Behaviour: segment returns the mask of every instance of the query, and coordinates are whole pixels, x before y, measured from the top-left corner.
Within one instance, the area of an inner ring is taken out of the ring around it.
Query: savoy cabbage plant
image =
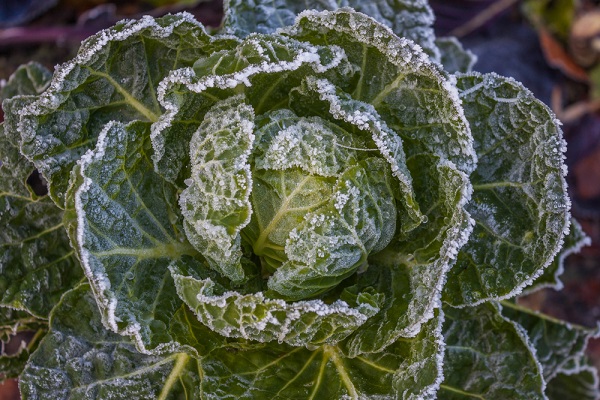
[[[0,150],[0,334],[3,339],[19,331],[34,331],[36,337],[16,355],[0,355],[3,377],[18,376],[23,399],[559,399],[597,399],[598,376],[583,354],[588,340],[595,332],[527,310],[514,301],[516,295],[549,286],[559,288],[564,257],[589,241],[569,215],[563,135],[552,112],[519,83],[503,76],[470,72],[475,58],[454,39],[433,36],[433,14],[424,0],[327,1],[228,0],[222,28],[210,32],[187,13],[122,22],[85,40],[76,58],[56,68],[53,74],[34,62],[20,68],[2,88],[4,113]],[[33,190],[26,181],[38,171],[47,183],[48,195]]]

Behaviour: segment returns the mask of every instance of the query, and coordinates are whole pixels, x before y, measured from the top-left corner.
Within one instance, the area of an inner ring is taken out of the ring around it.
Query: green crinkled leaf
[[[564,176],[566,169],[563,162],[565,146],[558,122],[548,108],[516,81],[493,74],[484,75],[474,73],[458,76],[458,84],[466,115],[472,130],[479,159],[477,169],[471,176],[474,192],[467,209],[476,222],[472,237],[459,254],[456,266],[451,270],[444,292],[444,300],[453,305],[474,305],[490,299],[505,299],[519,293],[544,271],[559,251],[569,224],[569,202]]]
[[[77,263],[63,225],[63,212],[46,196],[38,197],[26,182],[35,169],[33,165],[22,156],[9,138],[4,125],[0,125],[0,223],[1,227],[0,232],[0,306],[24,310],[38,317],[47,318],[48,314],[63,292],[79,281],[83,275]]]
[[[189,161],[189,141],[204,119],[206,113],[216,102],[243,92],[257,115],[278,108],[287,103],[291,89],[299,84],[304,76],[317,72],[324,73],[338,67],[346,74],[348,69],[343,53],[340,49],[321,46],[317,47],[285,37],[274,35],[253,35],[238,44],[231,44],[228,49],[213,53],[210,57],[201,60],[191,68],[173,71],[161,84],[159,91],[159,101],[167,111],[153,127],[152,139],[155,155],[156,170],[168,180],[183,186],[183,181],[190,176],[185,167]]]
[[[385,131],[392,130],[401,137],[406,157],[422,153],[432,153],[454,162],[460,170],[469,173],[474,170],[476,159],[473,149],[473,141],[455,88],[436,64],[431,63],[419,47],[407,40],[396,36],[379,24],[362,14],[346,9],[336,12],[305,12],[294,25],[283,32],[301,40],[318,45],[336,45],[343,48],[349,61],[359,69],[359,77],[352,91],[347,93],[355,100],[360,100],[376,110],[378,129]],[[344,112],[333,108],[332,114],[342,120],[355,119],[356,125],[373,124],[366,115],[360,119],[351,116],[343,117]],[[321,86],[322,101],[329,101],[335,90]],[[343,96],[339,96],[342,101],[336,100],[334,104],[341,102],[354,111],[359,103],[350,106]]]
[[[202,391],[205,399],[253,399],[293,400],[318,399],[433,399],[441,377],[441,353],[443,349],[439,332],[442,318],[439,314],[430,320],[416,337],[397,341],[378,354],[363,355],[353,358],[345,358],[339,347],[332,345],[322,346],[312,351],[305,348],[274,344],[251,344],[225,347],[215,350],[203,359],[204,376]]]
[[[208,277],[197,278],[188,274],[189,266],[181,261],[175,263],[170,267],[179,295],[197,316],[200,322],[221,335],[227,337],[248,339],[263,342],[277,341],[295,346],[313,347],[325,344],[335,344],[347,336],[370,317],[377,313],[379,296],[366,293],[355,295],[347,293],[343,300],[339,300],[331,304],[327,304],[320,300],[313,300],[287,303],[283,300],[267,298],[262,292],[244,294],[229,290]]]
[[[240,230],[249,223],[252,212],[252,206],[249,199],[252,183],[249,159],[252,150],[254,138],[253,131],[253,108],[245,104],[243,96],[235,96],[215,104],[207,113],[203,122],[193,136],[190,143],[191,177],[187,182],[188,186],[181,194],[179,201],[184,219],[184,227],[188,240],[205,258],[211,267],[233,281],[242,281],[245,275],[240,260],[242,255]]]
[[[434,15],[426,0],[378,0],[372,1],[350,0],[309,0],[301,1],[279,0],[227,0],[225,4],[225,15],[224,26],[225,30],[243,38],[252,32],[273,33],[279,28],[293,25],[297,14],[305,10],[334,11],[344,7],[350,7],[373,18],[379,23],[391,29],[396,35],[410,39],[419,45],[435,60],[439,60],[439,51],[434,41],[435,37],[433,29]]]
[[[578,369],[566,372],[562,372],[556,375],[553,379],[549,381],[546,390],[546,394],[550,400],[596,400],[600,399],[600,382],[597,370],[587,364]]]
[[[370,104],[355,100],[341,91],[325,79],[316,79],[311,76],[306,79],[301,86],[292,92],[291,107],[298,112],[309,114],[313,113],[340,123],[349,131],[355,131],[359,135],[366,133],[371,134],[371,140],[365,140],[366,146],[365,150],[381,156],[387,161],[398,186],[396,192],[398,211],[397,219],[398,231],[404,234],[410,231],[423,222],[424,218],[415,199],[411,175],[407,168],[402,140],[382,122],[380,117]]]
[[[441,164],[435,155],[420,155],[410,159],[408,164],[409,170],[419,172],[414,174],[414,184],[418,202],[427,210],[428,222],[418,227],[406,241],[393,243],[384,250],[368,258],[369,269],[357,277],[356,290],[362,291],[368,288],[384,295],[384,300],[379,313],[372,317],[348,339],[343,350],[350,356],[365,353],[375,353],[380,351],[399,337],[409,337],[415,335],[421,328],[421,324],[431,317],[432,310],[437,304],[446,273],[451,266],[458,249],[468,238],[472,227],[470,218],[463,208],[467,199],[464,195],[469,186],[468,178],[450,165]]]
[[[135,122],[126,126],[117,122],[110,122],[100,134],[96,149],[87,153],[81,160],[76,171],[79,184],[72,188],[77,215],[76,241],[82,264],[98,301],[104,324],[116,332],[134,336],[140,348],[147,350],[169,346],[172,339],[167,331],[170,321],[181,302],[177,296],[168,267],[171,262],[185,254],[198,255],[196,251],[185,239],[181,215],[177,206],[177,188],[154,172],[151,158],[150,129],[149,123]]]
[[[446,71],[450,73],[458,73],[456,72],[466,73],[471,72],[473,66],[477,60],[477,56],[467,49],[464,49],[461,43],[454,37],[445,37],[436,39],[435,43],[439,49],[440,55],[440,62]]]
[[[19,66],[0,90],[0,97],[2,101],[21,95],[37,95],[43,92],[49,85],[52,75],[50,71],[40,64],[36,62],[31,62],[26,64]]]
[[[77,161],[88,149],[94,148],[99,134],[108,121],[115,120],[126,122],[135,120],[156,121],[163,110],[157,102],[156,86],[173,69],[188,66],[206,53],[211,41],[203,28],[190,14],[179,14],[156,19],[145,17],[138,21],[124,21],[87,39],[83,44],[76,58],[58,68],[48,89],[32,103],[21,109],[18,129],[22,137],[21,151],[31,160],[48,181],[50,198],[62,208],[65,204],[64,194],[67,190],[70,172]]]
[[[181,398],[200,399],[199,387],[202,374],[200,362],[185,353],[168,353],[161,355],[147,355],[139,353],[130,339],[106,330],[102,323],[95,300],[88,285],[84,284],[66,294],[51,315],[50,331],[30,359],[24,372],[20,378],[20,387],[23,399],[60,399],[83,398],[176,399]]]
[[[331,198],[323,207],[305,215],[304,220],[290,232],[285,247],[287,259],[268,280],[268,288],[288,298],[295,300],[312,296],[331,289],[366,263],[368,255],[381,250],[389,244],[394,235],[396,226],[395,221],[396,209],[394,197],[391,187],[391,175],[384,160],[373,157],[359,162],[340,174]]]
[[[584,354],[589,338],[599,333],[595,330],[572,325],[566,322],[557,320],[543,314],[535,312],[508,301],[504,300],[502,314],[506,317],[517,323],[527,331],[529,339],[536,350],[537,359],[542,365],[545,380],[548,381],[552,379],[559,373],[569,369],[569,364],[578,361]]]
[[[443,330],[446,347],[446,355],[444,359],[444,381],[441,385],[438,395],[440,399],[545,399],[544,392],[545,383],[542,374],[542,368],[535,356],[535,351],[522,328],[501,315],[499,308],[495,303],[486,303],[478,306],[456,309],[448,306],[444,307],[445,320]]]
[[[554,258],[552,262],[537,279],[536,278],[532,285],[525,289],[523,293],[530,293],[540,289],[548,287],[556,290],[560,290],[564,287],[560,277],[564,271],[564,267],[565,259],[570,255],[579,252],[582,247],[591,245],[591,240],[582,229],[581,225],[572,217],[569,233],[564,239],[564,243],[562,248]]]

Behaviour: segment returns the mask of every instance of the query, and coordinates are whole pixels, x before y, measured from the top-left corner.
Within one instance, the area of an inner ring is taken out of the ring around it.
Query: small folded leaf
[[[75,398],[106,398],[151,399],[201,398],[198,389],[202,375],[201,363],[185,353],[167,353],[160,355],[147,355],[139,353],[130,339],[106,330],[102,323],[95,300],[88,285],[84,283],[66,294],[51,315],[50,331],[30,359],[25,370],[20,378],[20,389],[24,399],[44,399],[53,400]]]
[[[251,106],[246,105],[243,96],[235,96],[221,102],[216,103],[207,113],[204,120],[192,137],[190,144],[191,176],[188,181],[188,186],[180,195],[179,202],[184,219],[184,228],[189,241],[206,259],[210,267],[216,270],[233,281],[244,281],[244,274],[240,260],[242,255],[240,230],[249,224],[252,208],[249,198],[252,187],[252,181],[249,160],[254,141],[253,124],[254,114]]]
[[[469,50],[465,50],[460,42],[454,37],[444,37],[442,38],[438,38],[435,42],[440,52],[440,62],[444,68],[444,70],[450,73],[458,73],[456,72],[466,73],[471,72],[473,66],[477,60],[477,56]]]
[[[546,394],[549,400],[596,400],[600,399],[600,381],[598,377],[598,371],[588,363],[575,370],[562,372],[556,375],[548,384],[546,388]]]
[[[443,350],[440,332],[442,318],[438,311],[435,318],[429,321],[416,337],[395,342],[377,354],[367,354],[347,359],[338,346],[326,345],[312,351],[305,348],[274,344],[258,344],[250,343],[217,349],[202,360],[204,370],[202,392],[206,399],[223,400],[244,399],[253,400],[358,399],[434,399],[441,379],[441,357]]]
[[[30,63],[19,66],[0,90],[0,97],[3,101],[21,95],[40,95],[48,86],[52,77],[52,73],[42,65],[36,62],[30,62]]]
[[[313,300],[288,303],[280,299],[270,299],[261,292],[244,294],[229,290],[209,278],[198,279],[185,273],[188,268],[179,261],[174,263],[170,268],[179,295],[194,312],[201,323],[223,336],[233,338],[240,338],[265,342],[275,341],[296,346],[314,347],[325,344],[334,344],[343,339],[377,312],[379,296],[363,292],[357,296],[347,295],[344,300],[353,300],[351,305],[340,299],[328,305],[321,300]]]
[[[483,74],[458,75],[458,84],[466,115],[472,130],[479,159],[477,169],[471,176],[474,192],[467,209],[477,223],[471,238],[459,254],[456,266],[451,270],[444,292],[444,301],[456,306],[475,305],[490,299],[503,299],[513,297],[534,281],[552,261],[562,246],[564,234],[568,231],[570,202],[566,190],[564,157],[565,145],[558,122],[548,108],[516,81],[493,74]]]
[[[177,206],[177,188],[154,172],[151,157],[150,128],[148,123],[134,122],[126,126],[117,122],[110,122],[99,135],[97,147],[83,156],[75,171],[79,184],[73,187],[69,197],[73,197],[77,216],[76,238],[80,259],[98,301],[104,324],[115,332],[134,336],[141,350],[147,351],[160,347],[170,346],[171,338],[167,331],[170,320],[180,304],[168,267],[171,261],[185,255],[198,255],[197,251],[185,240],[181,215]]]
[[[506,317],[517,323],[527,331],[529,339],[536,350],[537,358],[542,366],[545,380],[548,381],[552,379],[559,373],[569,369],[569,365],[577,362],[583,357],[589,339],[598,334],[598,330],[575,326],[569,323],[555,319],[543,314],[535,312],[508,301],[502,301],[502,314]]]
[[[190,14],[178,14],[156,19],[147,16],[138,21],[124,21],[111,28],[86,39],[74,60],[64,64],[57,68],[48,90],[20,111],[18,129],[22,137],[22,151],[31,160],[48,181],[50,198],[62,208],[65,204],[64,195],[67,189],[71,169],[86,150],[94,148],[98,135],[108,121],[115,120],[126,122],[135,120],[156,121],[162,110],[156,99],[156,87],[171,69],[189,66],[205,53],[210,40],[203,27]]]
[[[544,392],[545,382],[542,375],[542,368],[535,356],[535,351],[522,328],[501,315],[499,308],[495,303],[486,303],[478,306],[456,309],[448,306],[444,307],[445,320],[443,330],[446,347],[446,354],[444,360],[444,381],[441,386],[438,398],[449,399],[545,399]]]

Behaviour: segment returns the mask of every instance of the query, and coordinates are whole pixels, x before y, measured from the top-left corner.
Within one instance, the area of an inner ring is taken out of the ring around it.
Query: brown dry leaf
[[[570,34],[569,41],[569,49],[574,61],[584,67],[590,67],[597,63],[600,53],[600,48],[598,48],[598,39],[600,36],[600,10],[585,13],[578,17],[573,23]]]
[[[586,71],[574,62],[570,55],[565,50],[561,44],[545,29],[539,29],[540,44],[546,60],[548,64],[560,70],[569,77],[575,80],[583,82],[588,82],[589,79]]]

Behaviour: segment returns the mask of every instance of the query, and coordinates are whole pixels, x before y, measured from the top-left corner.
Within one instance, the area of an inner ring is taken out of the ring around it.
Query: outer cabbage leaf
[[[443,317],[436,311],[437,316],[425,324],[422,331],[415,338],[399,340],[377,354],[367,354],[347,359],[337,345],[325,345],[312,351],[305,348],[274,344],[249,344],[219,348],[202,359],[204,374],[202,391],[206,399],[253,399],[293,400],[318,399],[381,399],[386,398],[409,399],[434,399],[441,379],[441,356],[443,351],[440,330]]]
[[[197,252],[187,241],[183,232],[182,219],[177,203],[178,189],[154,172],[151,158],[150,129],[149,123],[133,122],[126,126],[117,122],[110,122],[99,135],[97,147],[84,155],[75,170],[76,182],[68,196],[73,198],[77,213],[76,242],[83,267],[97,298],[104,324],[115,332],[133,336],[142,351],[165,347],[170,348],[172,339],[168,331],[171,319],[181,304],[176,292],[168,267],[170,262],[186,254],[199,256]]]
[[[583,231],[581,226],[578,221],[572,218],[569,233],[565,238],[563,246],[552,262],[537,279],[536,278],[532,285],[524,290],[524,294],[530,293],[543,288],[552,288],[559,291],[563,288],[563,284],[560,278],[564,271],[564,264],[567,257],[572,254],[579,253],[582,247],[591,245],[591,238]]]
[[[253,32],[272,33],[283,27],[293,25],[296,15],[305,10],[334,11],[343,7],[350,7],[359,12],[366,14],[393,31],[396,35],[410,39],[420,45],[435,61],[439,60],[440,53],[434,42],[435,38],[433,27],[434,15],[426,0],[378,0],[374,1],[346,0],[307,0],[303,1],[277,0],[227,0],[225,4],[225,12],[224,27],[227,32],[243,37]]]
[[[5,306],[26,311],[38,317],[47,318],[49,312],[65,290],[81,280],[82,272],[77,264],[63,225],[63,214],[47,196],[38,197],[27,183],[28,178],[34,171],[35,167],[20,154],[4,124],[0,126],[0,223],[2,227],[0,231],[0,306]]]
[[[542,374],[542,367],[536,359],[535,350],[529,341],[523,328],[502,316],[496,303],[487,303],[478,306],[459,309],[445,306],[444,311],[446,318],[443,329],[446,347],[446,355],[444,359],[444,381],[441,386],[438,398],[449,399],[545,399],[544,391],[545,383]]]
[[[542,366],[545,380],[550,381],[559,373],[571,370],[571,365],[578,363],[583,356],[589,339],[598,334],[598,330],[575,326],[566,322],[557,320],[543,314],[535,312],[508,301],[502,301],[502,314],[517,323],[525,329],[532,344],[536,350],[537,358]]]
[[[441,323],[443,318],[439,315],[427,323],[417,337],[398,341],[379,354],[365,355],[350,359],[344,357],[337,346],[322,346],[313,351],[300,347],[239,341],[224,341],[205,327],[190,320],[185,309],[178,309],[171,334],[193,344],[203,358],[197,360],[184,353],[166,353],[162,355],[146,355],[138,353],[132,341],[104,329],[93,295],[88,285],[81,285],[65,295],[51,316],[50,332],[33,355],[21,379],[21,389],[24,398],[62,399],[86,396],[97,398],[124,397],[135,399],[155,398],[160,399],[185,398],[228,399],[268,399],[349,398],[375,399],[392,395],[402,399],[433,398],[441,379],[441,359],[443,348],[441,337]]]
[[[130,339],[106,330],[101,321],[101,317],[88,284],[83,284],[67,293],[52,313],[50,323],[50,331],[30,359],[25,370],[20,379],[20,389],[24,399],[115,398],[146,399],[175,399],[185,397],[189,399],[200,399],[198,389],[202,375],[200,362],[184,353],[176,353],[160,355],[147,355],[139,353]]]
[[[564,234],[568,231],[570,202],[566,191],[564,156],[565,145],[558,122],[548,108],[516,81],[493,74],[484,75],[474,73],[458,76],[458,85],[466,114],[472,129],[479,159],[477,169],[471,176],[474,192],[467,209],[476,221],[475,229],[469,241],[458,255],[457,265],[451,270],[444,291],[444,301],[459,306],[478,304],[487,300],[510,298],[532,283],[553,260],[562,245]]]
[[[50,198],[60,207],[64,207],[70,172],[76,162],[86,150],[94,148],[98,135],[108,121],[115,120],[126,122],[134,120],[156,121],[162,110],[156,99],[156,85],[170,70],[190,65],[205,54],[211,40],[201,25],[188,14],[179,14],[158,19],[145,17],[138,21],[124,21],[87,39],[83,44],[76,58],[57,69],[48,90],[19,112],[18,130],[22,137],[21,151],[31,160],[48,181]]]

